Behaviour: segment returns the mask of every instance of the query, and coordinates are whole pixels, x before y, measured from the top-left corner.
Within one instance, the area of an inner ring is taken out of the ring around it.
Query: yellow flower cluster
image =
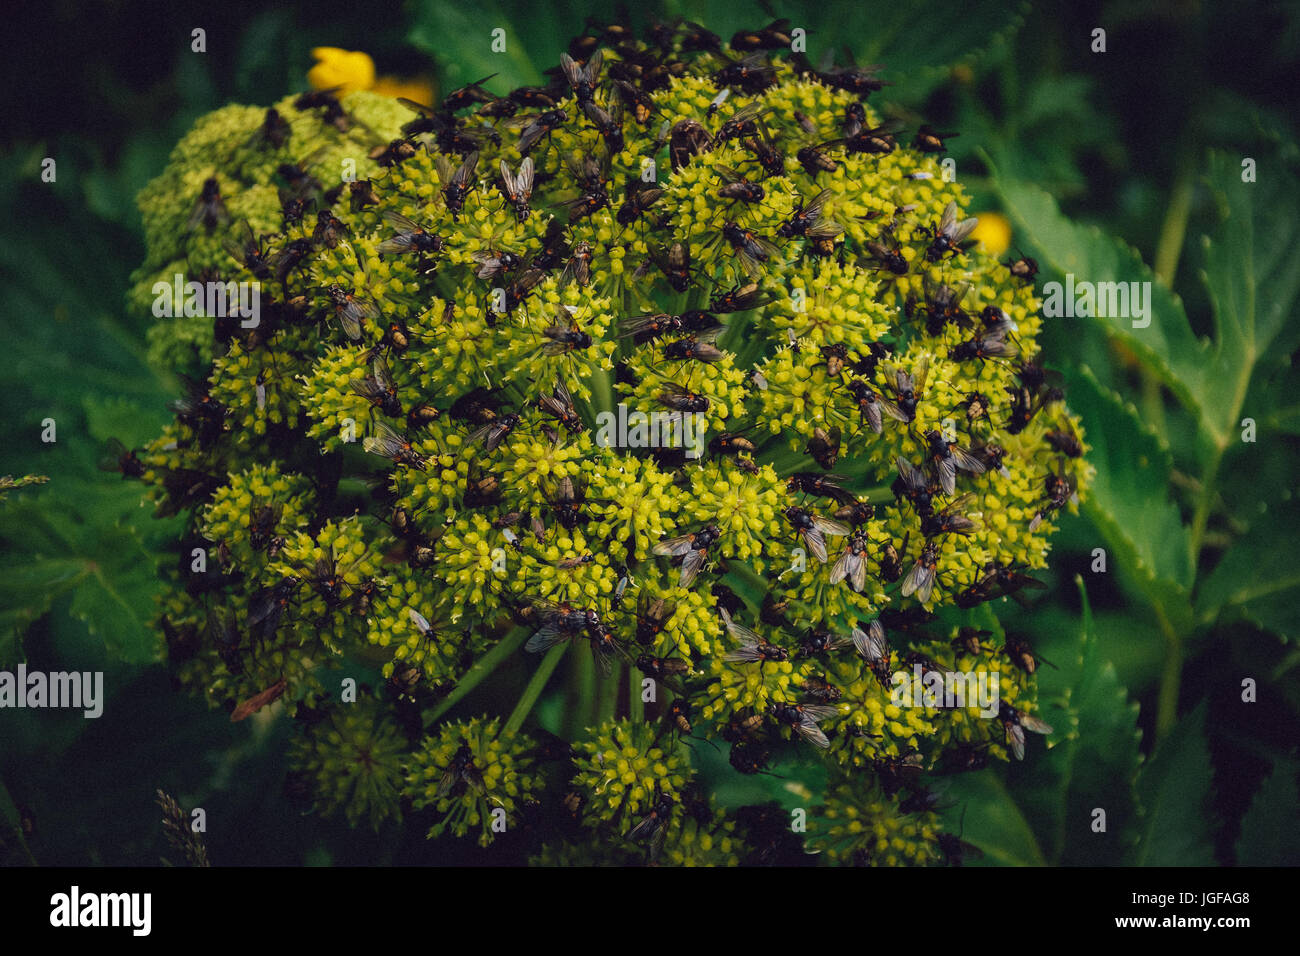
[[[159,514],[190,512],[213,569],[200,582],[180,576],[164,603],[164,630],[177,679],[232,708],[282,679],[291,705],[317,699],[323,668],[352,660],[383,672],[382,706],[412,710],[424,737],[410,761],[406,795],[441,815],[432,833],[476,834],[484,846],[551,788],[526,739],[487,719],[429,726],[514,645],[530,658],[562,645],[579,675],[593,653],[628,695],[604,692],[600,726],[578,742],[562,788],[574,796],[581,836],[536,858],[554,863],[605,832],[619,849],[681,864],[770,857],[768,810],[741,821],[696,794],[690,737],[730,746],[731,765],[745,774],[819,754],[847,781],[827,794],[821,844],[833,860],[928,864],[942,859],[933,810],[905,810],[911,777],[957,751],[1005,760],[1009,713],[1033,714],[1035,686],[1004,645],[961,654],[951,640],[966,611],[1034,584],[1058,516],[1088,490],[1087,444],[1039,355],[1035,290],[997,260],[1009,242],[994,216],[967,217],[963,189],[946,178],[933,142],[907,146],[854,91],[858,71],[820,71],[784,47],[753,62],[682,44],[606,43],[590,36],[550,87],[496,94],[472,85],[427,110],[383,96],[367,55],[320,47],[308,92],[264,110],[232,105],[202,118],[140,198],[148,246],[131,301],[161,316],[150,337],[152,359],[195,380],[164,433],[139,454]],[[989,678],[1012,711],[976,716],[969,708],[899,706],[917,666]],[[258,288],[258,322],[184,308],[173,279]],[[313,776],[330,739],[356,753],[371,733],[391,758],[389,725],[333,718],[298,757]],[[335,791],[324,805],[379,821],[392,794]],[[523,716],[543,689],[525,691]]]

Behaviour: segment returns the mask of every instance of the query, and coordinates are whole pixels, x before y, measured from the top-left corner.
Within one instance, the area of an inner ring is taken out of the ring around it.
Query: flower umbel
[[[490,80],[450,92],[436,109],[377,96],[368,56],[322,47],[309,92],[262,110],[232,105],[201,119],[140,198],[149,247],[131,301],[144,308],[178,272],[200,282],[259,283],[258,322],[185,311],[151,331],[152,360],[194,380],[165,433],[130,460],[161,514],[187,514],[208,566],[201,577],[177,575],[159,619],[177,681],[231,708],[273,687],[307,725],[291,750],[292,789],[351,822],[397,823],[403,797],[433,818],[428,837],[469,837],[494,854],[518,836],[535,862],[723,864],[821,861],[921,865],[952,860],[954,846],[922,781],[931,769],[1029,756],[1039,733],[1032,650],[1001,637],[986,604],[1037,586],[1057,521],[1089,487],[1086,439],[1044,363],[1034,285],[998,261],[1010,238],[992,216],[970,217],[962,187],[942,177],[941,145],[919,136],[909,148],[863,99],[875,83],[861,69],[817,69],[785,48],[746,60],[681,29],[608,48],[586,36],[545,89],[490,92]],[[775,805],[722,810],[705,793],[703,768],[716,748],[738,773],[832,780],[825,794],[807,792],[808,830],[792,831]],[[909,704],[897,695],[933,672],[998,689],[993,710]],[[357,666],[383,673],[383,692],[327,705],[330,669]],[[514,679],[523,687],[511,712],[448,722],[443,716],[469,693],[489,696]]]

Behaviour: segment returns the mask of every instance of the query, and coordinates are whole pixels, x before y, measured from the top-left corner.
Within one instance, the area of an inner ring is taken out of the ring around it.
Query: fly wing
[[[827,201],[832,195],[830,189],[823,189],[810,200],[804,208],[804,213],[812,219],[817,219],[821,217],[823,212],[824,207]]]
[[[912,490],[921,490],[927,488],[927,483],[923,473],[904,458],[896,457],[896,463],[899,474],[905,485]]]
[[[801,531],[801,536],[814,556],[821,563],[827,563],[828,553],[824,537],[819,530],[815,527]]]
[[[882,407],[882,402],[878,399],[862,406],[862,410],[868,425],[875,434],[881,434],[883,430]],[[895,411],[898,411],[895,405]]]
[[[479,158],[479,154],[476,150],[468,154],[468,155],[452,177],[452,183],[459,186],[466,184],[472,177],[476,168]]]
[[[951,225],[951,230],[948,234],[951,242],[955,245],[960,243],[968,237],[978,224],[978,217],[971,217]]]
[[[561,54],[560,61],[561,68],[567,80],[571,87],[576,87],[584,81],[583,69],[567,52]]]
[[[385,221],[400,231],[405,232],[418,232],[423,228],[409,218],[392,210],[385,210],[381,215]]]
[[[803,739],[817,747],[824,749],[829,747],[830,741],[814,720],[804,719],[793,728]]]
[[[748,628],[735,622],[725,608],[718,608],[730,636],[745,644],[757,645],[763,642],[760,636]]]
[[[966,449],[954,444],[949,446],[949,451],[957,467],[974,474],[981,474],[986,470],[985,464]]]
[[[840,536],[849,536],[852,532],[852,528],[846,524],[837,520],[826,518],[822,516],[814,515],[813,520],[814,525],[818,531],[825,535]]]
[[[390,427],[381,421],[374,422],[375,434],[364,438],[363,447],[366,452],[388,458],[392,458],[398,454],[406,444],[404,439]]]
[[[901,595],[906,596],[916,593],[918,600],[924,603],[930,595],[934,581],[934,571],[918,558],[901,586]]]
[[[602,66],[603,58],[603,49],[598,48],[590,57],[584,70],[585,78],[589,84],[594,85],[597,83]]]
[[[507,199],[513,202],[519,193],[516,183],[515,175],[511,172],[506,160],[504,158],[499,161],[499,167],[505,194]]]
[[[704,565],[707,553],[703,550],[692,550],[687,555],[682,564],[679,586],[683,588],[689,588]]]
[[[883,411],[895,420],[906,423],[910,421],[909,417],[900,409],[896,403],[881,396],[877,398],[877,403]],[[874,429],[878,431],[881,429]]]
[[[1025,749],[1025,743],[1024,728],[1018,724],[1010,723],[1004,723],[1006,741],[1016,759],[1023,760]]]
[[[833,585],[847,578],[856,579],[858,569],[862,562],[861,555],[854,552],[852,548],[847,546],[837,560],[831,571],[829,582]]]
[[[941,487],[946,495],[952,495],[955,491],[955,482],[956,462],[951,456],[939,461],[936,467],[937,475]]]
[[[680,556],[690,552],[695,536],[689,534],[657,542],[653,547],[654,554],[663,556]]]
[[[860,558],[855,566],[851,568],[850,573],[849,582],[852,589],[856,592],[861,593],[865,586],[865,580],[867,568],[866,561]]]
[[[529,653],[541,653],[574,636],[571,632],[559,626],[554,621],[543,625],[533,634],[525,645],[525,651]]]
[[[888,647],[884,629],[879,620],[871,620],[866,631],[856,627],[852,631],[853,642],[856,648],[865,659],[872,662],[884,658],[888,652]]]
[[[957,207],[955,201],[950,201],[946,206],[942,214],[939,226],[939,232],[943,234],[949,234],[955,225],[957,211]]]
[[[1037,717],[1021,713],[1020,718],[1020,724],[1026,729],[1033,732],[1041,734],[1052,734],[1052,727]]]
[[[805,721],[819,722],[839,715],[840,711],[835,705],[829,704],[803,704],[801,712]]]

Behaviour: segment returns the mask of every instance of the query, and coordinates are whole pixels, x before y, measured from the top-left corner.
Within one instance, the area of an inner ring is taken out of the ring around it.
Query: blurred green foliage
[[[1001,210],[1013,223],[1013,248],[1038,259],[1043,283],[1071,273],[1091,281],[1153,281],[1154,321],[1138,330],[1126,320],[1062,319],[1045,334],[1047,353],[1062,357],[1071,406],[1083,415],[1098,477],[1091,496],[1058,538],[1049,590],[1028,610],[1008,602],[973,623],[1028,633],[1055,667],[1039,671],[1046,719],[1062,732],[1055,747],[1020,765],[963,776],[952,784],[950,822],[994,864],[1271,864],[1300,862],[1298,805],[1300,541],[1292,488],[1300,463],[1300,385],[1293,361],[1299,342],[1300,241],[1295,76],[1300,74],[1300,15],[1294,5],[1086,3],[1045,10],[988,2],[924,5],[873,0],[799,5],[667,0],[636,9],[634,19],[685,16],[723,35],[779,15],[808,30],[810,58],[885,64],[888,85],[872,102],[908,122],[961,131],[949,150],[978,213]],[[288,722],[236,724],[169,689],[149,626],[159,566],[180,561],[177,522],[151,519],[135,486],[95,467],[106,438],[136,443],[157,432],[178,385],[146,366],[142,336],[152,317],[127,314],[121,300],[142,249],[134,197],[197,116],[232,99],[263,104],[304,85],[313,45],[367,50],[385,73],[435,69],[445,89],[494,73],[489,90],[535,81],[588,12],[550,0],[367,6],[320,1],[259,11],[243,4],[73,4],[64,0],[21,14],[17,34],[63,38],[57,65],[34,43],[9,56],[18,83],[6,99],[0,170],[0,395],[0,475],[46,474],[50,484],[11,492],[0,510],[0,665],[105,670],[110,697],[102,720],[27,711],[0,714],[0,862],[152,864],[167,852],[152,795],[157,786],[209,811],[214,864],[454,862],[447,849],[390,829],[375,838],[294,811],[280,793]],[[711,771],[721,803],[803,802],[774,778],[736,779],[720,756]],[[514,700],[527,674],[506,667],[471,693]],[[510,53],[491,54],[488,33],[506,27]],[[565,716],[543,699],[537,719],[557,729]],[[208,30],[208,54],[189,52],[193,27]],[[38,181],[44,156],[58,159],[57,183]],[[1107,833],[1088,830],[1094,807],[1107,810]],[[1241,704],[1243,678],[1257,681],[1258,703]],[[1090,52],[1093,28],[1107,29],[1107,52]],[[58,441],[39,441],[44,418],[56,419]],[[1257,181],[1243,183],[1241,160],[1256,160]],[[1096,547],[1106,549],[1106,573],[1093,573]],[[1255,441],[1242,441],[1242,419],[1254,419]]]

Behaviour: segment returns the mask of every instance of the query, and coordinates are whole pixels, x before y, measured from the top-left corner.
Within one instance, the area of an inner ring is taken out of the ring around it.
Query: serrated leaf
[[[1300,254],[1300,203],[1294,172],[1276,158],[1264,163],[1257,183],[1242,183],[1240,159],[1210,153],[1207,180],[1218,201],[1223,219],[1214,236],[1204,238],[1205,268],[1202,273],[1213,307],[1215,339],[1198,339],[1192,331],[1179,298],[1155,278],[1134,249],[1097,229],[1072,223],[1062,216],[1053,197],[1034,185],[994,178],[1011,217],[1041,258],[1039,263],[1058,276],[1073,274],[1078,282],[1151,282],[1151,323],[1136,329],[1131,318],[1101,317],[1080,320],[1100,323],[1109,334],[1131,349],[1194,415],[1205,437],[1220,454],[1233,441],[1253,374],[1260,361],[1283,361],[1300,341],[1300,324],[1291,319],[1300,285],[1300,272],[1293,267]]]
[[[1199,417],[1204,399],[1210,343],[1196,338],[1190,327],[1180,298],[1156,279],[1135,249],[1095,227],[1076,224],[1061,214],[1053,196],[1036,186],[995,177],[995,186],[1019,232],[1016,240],[1035,250],[1040,266],[1058,281],[1071,274],[1077,282],[1135,282],[1151,284],[1151,322],[1146,328],[1134,328],[1132,317],[1048,318],[1049,322],[1096,322],[1140,357],[1186,407]]]
[[[962,839],[979,848],[984,854],[984,863],[1019,866],[1046,866],[1047,862],[1034,831],[1004,782],[993,769],[964,774],[954,780],[945,795],[960,806]]]
[[[1051,863],[1075,865],[1113,865],[1120,862],[1137,815],[1134,785],[1140,762],[1137,722],[1138,708],[1119,681],[1114,665],[1102,655],[1082,578],[1075,577],[1083,601],[1075,660],[1058,662],[1061,670],[1039,669],[1039,715],[1054,727],[1046,754],[1026,755],[1025,771],[1011,787],[1028,817],[1034,821],[1038,840]],[[1106,832],[1092,831],[1095,809],[1106,811]],[[1052,707],[1054,698],[1063,703]]]
[[[562,41],[554,22],[561,11],[543,6],[487,0],[471,5],[428,3],[417,6],[407,39],[415,46],[437,57],[447,91],[496,73],[487,88],[502,93],[519,86],[537,84],[543,80],[537,61],[548,67],[558,64],[560,54],[567,48],[567,38]],[[504,30],[505,50],[499,53],[492,50],[493,30]]]
[[[48,611],[58,596],[72,592],[71,613],[86,623],[92,634],[102,639],[109,651],[124,661],[144,664],[157,658],[156,638],[148,623],[154,612],[153,596],[159,587],[155,561],[133,528],[119,524],[108,527],[70,524],[62,527],[44,513],[50,501],[29,499],[15,502],[0,513],[0,541],[9,555],[20,555],[20,560],[0,568],[0,628],[10,631],[24,627]]]
[[[1136,409],[1099,383],[1095,375],[1085,366],[1070,380],[1067,392],[1071,409],[1083,418],[1087,441],[1092,447],[1088,460],[1097,467],[1096,476],[1080,507],[1103,535],[1111,551],[1111,566],[1118,564],[1176,624],[1186,624],[1188,596],[1194,577],[1188,534],[1176,505],[1168,499],[1170,457],[1160,438],[1143,423]]]
[[[1253,623],[1286,639],[1300,635],[1300,548],[1294,531],[1300,524],[1300,501],[1292,499],[1268,507],[1252,524],[1250,530],[1233,544],[1199,590],[1196,604],[1198,620],[1211,624],[1226,608],[1233,608]]]
[[[1205,381],[1207,426],[1223,448],[1237,435],[1243,401],[1257,365],[1285,361],[1300,341],[1300,323],[1293,318],[1300,281],[1296,263],[1300,253],[1300,201],[1295,173],[1278,160],[1262,159],[1256,183],[1243,183],[1241,160],[1215,151],[1210,156],[1207,183],[1218,201],[1223,221],[1212,237],[1204,237],[1205,267],[1202,274],[1212,305],[1217,348],[1212,371]],[[1271,409],[1262,409],[1260,418]]]
[[[1255,796],[1242,821],[1241,833],[1236,844],[1236,861],[1239,866],[1300,866],[1300,789],[1297,785],[1297,775],[1300,771],[1300,763],[1294,760],[1279,760]]]
[[[1127,861],[1129,866],[1210,866],[1214,864],[1209,797],[1212,770],[1205,734],[1206,704],[1203,700],[1196,709],[1182,718],[1139,772],[1137,790],[1141,812],[1137,841]]]
[[[70,610],[72,615],[85,623],[91,634],[101,638],[111,653],[129,663],[148,663],[158,659],[159,651],[155,633],[148,623],[155,612],[153,597],[159,588],[153,561],[134,529],[118,525],[113,534],[102,537],[103,548],[86,563],[87,579],[75,590]]]
[[[858,64],[884,64],[883,78],[896,84],[886,95],[914,100],[948,75],[951,67],[977,58],[1000,42],[1004,43],[1020,28],[1029,5],[1012,6],[984,0],[961,6],[939,6],[927,10],[925,16],[917,17],[915,9],[886,0],[840,1],[791,14],[797,26],[810,21],[810,40],[815,43],[851,48]],[[745,18],[744,26],[752,26],[752,15],[734,4],[725,4]]]
[[[1100,648],[1082,579],[1075,578],[1083,600],[1073,658],[1058,660],[1059,670],[1039,668],[1039,708],[1035,714],[1053,727],[1045,753],[1036,744],[1028,748],[1023,765],[1013,768],[1007,790],[1000,792],[978,774],[956,779],[948,794],[965,808],[966,839],[992,855],[996,862],[1028,864],[1106,865],[1120,862],[1136,816],[1134,785],[1140,762],[1136,707]],[[1107,832],[1091,831],[1095,807],[1107,811]],[[1019,848],[1004,857],[1007,846]],[[1031,742],[1043,739],[1031,734]]]

